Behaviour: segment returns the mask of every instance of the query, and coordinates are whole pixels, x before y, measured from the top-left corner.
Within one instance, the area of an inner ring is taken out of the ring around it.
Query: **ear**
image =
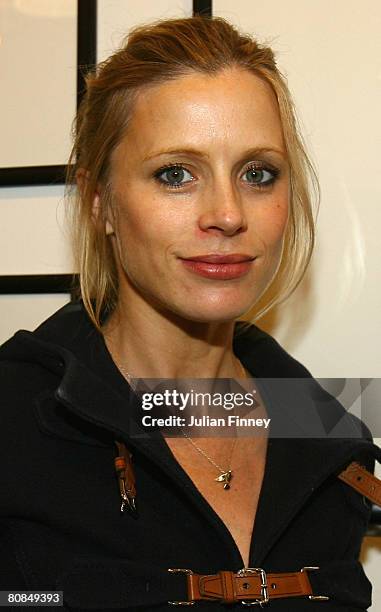
[[[92,216],[94,223],[98,222],[100,218],[101,213],[100,198],[100,186],[96,191],[94,195],[92,207]],[[79,168],[76,174],[76,178],[78,187],[81,193],[84,193],[85,189],[89,176],[89,171],[83,168]],[[114,230],[112,222],[106,217],[105,227],[105,231],[106,235],[110,235],[114,234]]]
[[[92,215],[95,223],[98,220],[101,214],[100,197],[98,190],[94,196],[93,200],[92,211]],[[114,234],[113,221],[108,213],[105,220],[105,231],[106,235],[110,235]]]

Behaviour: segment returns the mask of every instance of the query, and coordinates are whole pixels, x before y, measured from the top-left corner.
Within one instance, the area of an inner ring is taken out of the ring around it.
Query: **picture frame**
[[[14,138],[16,146],[20,151],[24,148],[19,146],[20,141],[27,142],[30,149],[39,148],[33,141],[33,136],[53,129],[58,131],[53,137],[53,142],[61,141],[64,133],[64,138],[69,138],[71,118],[69,113],[63,122],[54,118],[54,107],[51,113],[53,121],[47,129],[43,123],[45,119],[43,112],[30,111],[34,120],[41,114],[42,125],[34,126],[30,133],[24,128],[29,119],[21,117],[22,132],[18,134],[15,127],[18,117],[17,110],[10,108],[12,104],[13,87],[19,79],[18,75],[23,67],[16,66],[16,81],[6,82],[6,76],[13,74],[12,59],[12,44],[18,44],[16,27],[17,18],[10,11],[19,8],[21,34],[31,22],[38,31],[51,31],[51,37],[57,37],[58,41],[66,39],[65,27],[72,33],[76,31],[75,36],[69,36],[76,48],[70,50],[70,57],[76,57],[76,70],[69,62],[65,66],[65,59],[59,51],[60,45],[53,40],[39,42],[34,32],[24,34],[32,38],[23,41],[24,47],[39,46],[38,50],[31,52],[30,91],[37,73],[40,82],[45,83],[43,88],[33,88],[33,100],[36,106],[43,108],[47,98],[44,94],[46,87],[53,86],[55,96],[64,96],[68,89],[67,105],[73,109],[73,116],[85,89],[85,74],[96,62],[96,43],[97,37],[96,28],[97,0],[72,0],[62,5],[62,0],[52,0],[47,6],[47,14],[43,13],[40,5],[36,4],[36,13],[31,15],[32,3],[26,5],[24,0],[15,3],[9,3],[9,13],[3,16],[3,30],[13,27],[12,33],[0,32],[7,44],[4,62],[8,59],[9,69],[5,71],[4,91],[8,91],[8,101],[3,102],[4,123],[9,122],[10,138],[3,148],[3,156],[7,156],[7,150],[12,148],[10,140]],[[7,187],[33,185],[62,184],[65,180],[67,155],[62,155],[61,163],[38,165],[29,163],[7,164],[0,167],[0,186]],[[45,63],[49,68],[59,59],[63,64],[58,67],[58,76],[47,73],[41,76],[39,68],[34,67],[33,59],[44,57],[44,49],[41,44],[47,45],[46,54],[52,49],[58,49],[57,56]],[[23,70],[21,78],[28,79],[28,71]],[[42,141],[41,150],[48,149]],[[8,4],[1,8],[6,12]],[[76,11],[75,24],[72,18]],[[28,88],[28,80],[23,87]],[[62,71],[62,82],[59,75]],[[70,45],[66,42],[66,50]],[[60,14],[59,7],[63,7]],[[29,137],[33,142],[28,142]],[[40,14],[37,10],[40,6]]]

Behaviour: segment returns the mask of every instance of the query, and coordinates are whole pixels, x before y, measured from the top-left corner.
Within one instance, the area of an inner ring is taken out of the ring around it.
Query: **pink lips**
[[[184,259],[181,258],[182,263],[191,271],[201,276],[213,279],[224,280],[229,280],[241,277],[248,273],[255,258],[255,257],[244,254],[207,254]]]

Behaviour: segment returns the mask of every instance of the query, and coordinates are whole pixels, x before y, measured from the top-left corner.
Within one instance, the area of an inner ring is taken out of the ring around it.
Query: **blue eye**
[[[181,187],[194,180],[194,178],[189,171],[182,166],[177,164],[161,167],[154,175],[155,179],[158,180],[161,184],[171,188],[176,188]],[[190,175],[190,179],[183,182],[186,174]]]
[[[162,186],[170,189],[183,187],[195,180],[194,176],[185,168],[180,164],[168,164],[157,170],[153,175],[156,181]],[[276,179],[279,174],[279,170],[275,168],[265,167],[262,162],[257,162],[250,165],[243,174],[249,178],[243,181],[254,188],[262,189],[270,186]]]
[[[272,169],[257,165],[252,165],[245,171],[245,175],[248,175],[249,179],[246,182],[256,187],[262,188],[271,185],[276,179],[280,171],[274,168]]]

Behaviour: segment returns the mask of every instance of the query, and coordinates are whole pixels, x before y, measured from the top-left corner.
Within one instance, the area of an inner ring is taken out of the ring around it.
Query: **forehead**
[[[283,135],[277,99],[270,85],[261,78],[246,70],[234,68],[229,68],[215,75],[193,73],[145,89],[137,95],[132,115],[127,132],[121,142],[121,147],[129,149],[129,153],[144,159],[151,151],[161,148],[184,146],[215,149],[221,151],[255,146],[283,148]]]

